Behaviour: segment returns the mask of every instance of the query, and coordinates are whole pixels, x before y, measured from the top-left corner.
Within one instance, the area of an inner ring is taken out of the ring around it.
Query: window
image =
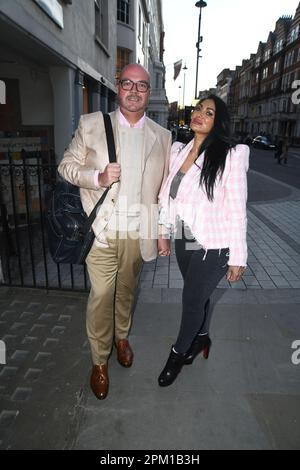
[[[106,47],[108,47],[108,0],[95,0],[95,37]]]
[[[256,67],[260,65],[261,59],[260,57],[257,57],[255,63]]]
[[[285,74],[282,79],[282,90],[285,91],[290,87],[290,74]]]
[[[274,63],[273,74],[277,74],[279,71],[279,61],[277,61]]]
[[[299,34],[299,25],[295,26],[297,27],[294,27],[290,33],[288,41],[288,44],[292,43],[294,41],[298,38]]]
[[[266,79],[268,76],[268,67],[266,67],[265,69],[264,67],[263,74],[263,79]]]
[[[264,61],[266,61],[270,58],[271,52],[271,50],[269,49],[265,52],[264,57]]]
[[[141,42],[141,32],[142,26],[141,28],[142,22],[142,15],[141,8],[139,5],[139,12],[138,27],[138,37]]]
[[[255,80],[257,84],[259,81],[259,73],[256,73],[256,77]]]
[[[144,52],[146,48],[146,25],[147,24],[143,23],[143,31],[142,46]]]
[[[290,113],[296,113],[297,111],[297,105],[293,104],[293,102],[291,99],[289,106],[290,110],[289,108]]]
[[[282,111],[285,112],[287,111],[287,103],[285,99],[282,103]]]
[[[101,36],[101,0],[95,0],[95,35],[100,38]]]
[[[283,47],[283,39],[279,40],[278,40],[275,45],[274,52],[275,54],[281,51]]]
[[[120,21],[126,24],[129,24],[130,22],[130,0],[118,0],[117,7],[117,17],[118,21]]]
[[[292,65],[294,61],[294,49],[293,51],[288,53],[285,58],[285,60],[284,67],[286,68]]]
[[[116,73],[117,79],[120,75],[121,71],[124,67],[130,63],[130,53],[131,51],[127,49],[118,47],[117,50],[117,56]]]

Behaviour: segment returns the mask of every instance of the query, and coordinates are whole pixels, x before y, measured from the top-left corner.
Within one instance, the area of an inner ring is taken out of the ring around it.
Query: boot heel
[[[190,347],[185,356],[185,365],[192,364],[196,356],[202,352],[205,359],[208,359],[210,347],[211,347],[211,341],[208,335],[202,336],[197,336]]]
[[[210,350],[210,346],[208,346],[204,348],[203,351],[203,355],[204,359],[208,359]]]

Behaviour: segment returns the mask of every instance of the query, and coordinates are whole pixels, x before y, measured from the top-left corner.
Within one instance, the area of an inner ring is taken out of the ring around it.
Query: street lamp
[[[183,68],[184,72],[184,76],[183,91],[183,107],[185,110],[185,82],[186,74],[186,70],[188,70],[187,65],[186,67],[186,63],[185,66]]]
[[[198,36],[198,40],[196,44],[197,52],[197,57],[196,76],[195,95],[195,99],[199,98],[198,97],[198,72],[199,62],[200,52],[201,50],[200,45],[203,39],[200,35],[201,23],[202,8],[204,8],[208,5],[205,1],[201,0],[196,2],[195,6],[199,8],[199,17]]]
[[[178,106],[178,125],[179,127],[180,117],[180,97],[181,93],[180,92],[182,87],[181,86],[180,84],[178,88],[179,89],[179,93]]]

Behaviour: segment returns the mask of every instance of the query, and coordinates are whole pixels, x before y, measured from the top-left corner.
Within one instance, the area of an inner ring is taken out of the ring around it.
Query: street
[[[258,172],[273,178],[284,183],[295,187],[296,188],[300,189],[300,156],[293,156],[294,150],[290,150],[287,165],[283,164],[279,165],[274,157],[274,153],[273,151],[257,149],[251,147],[250,169]]]

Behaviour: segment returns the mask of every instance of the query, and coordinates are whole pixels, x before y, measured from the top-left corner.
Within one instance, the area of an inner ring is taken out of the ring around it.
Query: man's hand
[[[100,173],[98,178],[99,184],[102,187],[108,188],[109,187],[120,179],[121,172],[121,168],[120,164],[116,163],[109,163],[106,167],[103,173]]]
[[[245,271],[245,269],[244,267],[236,266],[229,266],[228,269],[226,276],[226,279],[231,282],[236,282],[240,280]]]
[[[171,248],[170,239],[160,238],[158,240],[158,252],[159,256],[170,256],[171,252]]]

